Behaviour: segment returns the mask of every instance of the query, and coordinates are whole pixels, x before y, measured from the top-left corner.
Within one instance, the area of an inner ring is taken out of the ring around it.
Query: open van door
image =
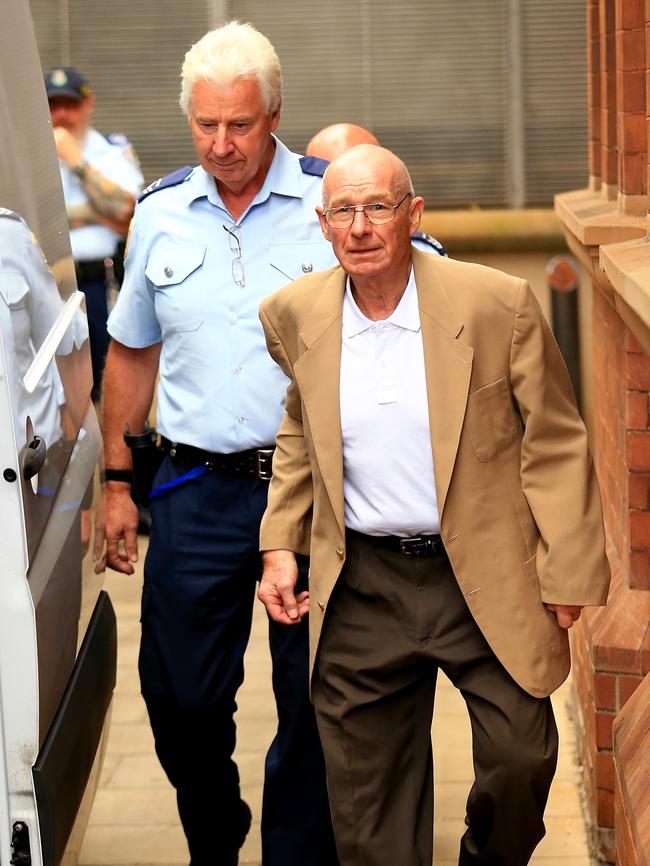
[[[75,862],[73,827],[93,794],[116,676],[116,622],[110,600],[103,590],[103,536],[102,501],[98,467],[101,462],[101,433],[90,396],[92,377],[84,296],[77,290],[58,166],[43,80],[28,4],[23,0],[0,0],[0,127],[4,132],[0,157],[0,866],[51,866]]]

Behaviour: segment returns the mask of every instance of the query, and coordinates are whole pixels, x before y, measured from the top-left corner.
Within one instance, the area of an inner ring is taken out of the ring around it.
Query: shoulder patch
[[[322,177],[329,163],[328,161],[317,157],[309,156],[303,156],[299,159],[301,170],[305,174]]]
[[[421,248],[426,249],[439,255],[445,257],[449,257],[443,245],[436,239],[430,235],[423,232],[417,231],[412,235],[411,240],[413,242],[420,242],[416,245]]]
[[[112,144],[120,146],[125,147],[130,144],[127,138],[122,132],[112,132],[107,135],[106,139]]]
[[[190,175],[193,170],[192,166],[185,166],[165,176],[156,180],[144,189],[138,200],[140,202],[151,194],[160,190],[180,184]]]

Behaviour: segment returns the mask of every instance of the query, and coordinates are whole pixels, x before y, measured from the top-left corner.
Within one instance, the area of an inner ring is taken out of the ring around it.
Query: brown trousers
[[[330,800],[340,866],[431,866],[433,841],[433,780],[431,728],[437,671],[440,667],[464,696],[471,721],[475,778],[467,803],[467,830],[460,841],[459,865],[468,866],[525,866],[544,833],[543,813],[557,761],[558,739],[550,699],[535,699],[518,686],[496,658],[472,618],[444,552],[431,558],[405,556],[348,533],[346,563],[327,611],[317,659],[313,696],[326,762]]]

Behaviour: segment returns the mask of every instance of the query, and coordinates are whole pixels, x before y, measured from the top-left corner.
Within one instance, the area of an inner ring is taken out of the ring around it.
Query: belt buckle
[[[275,449],[271,448],[272,449],[257,449],[256,454],[256,459],[257,463],[256,468],[256,473],[259,480],[270,481],[272,477],[272,458]]]
[[[409,556],[423,556],[433,549],[433,545],[430,539],[414,536],[415,537],[401,538],[399,544],[401,554]]]

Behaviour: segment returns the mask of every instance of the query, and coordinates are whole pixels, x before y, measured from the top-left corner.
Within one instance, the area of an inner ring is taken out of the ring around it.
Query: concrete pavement
[[[176,866],[190,862],[184,837],[178,821],[174,793],[156,759],[145,706],[139,692],[137,669],[141,567],[132,579],[108,572],[106,583],[118,616],[118,675],[108,747],[99,787],[79,859],[80,866]],[[237,761],[240,769],[243,793],[253,812],[253,824],[240,856],[240,866],[261,866],[259,831],[263,762],[275,726],[275,713],[270,681],[270,663],[266,635],[266,617],[261,605],[256,603],[253,631],[246,657],[246,681],[239,694]],[[469,725],[464,703],[450,683],[441,675],[437,693],[433,731],[436,781],[435,866],[451,866],[457,862],[458,841],[463,831],[464,806],[472,777]],[[569,690],[566,685],[553,697],[561,741],[560,762],[547,810],[547,834],[531,862],[536,866],[592,866],[580,802],[579,774],[575,758],[575,741],[568,709]]]

